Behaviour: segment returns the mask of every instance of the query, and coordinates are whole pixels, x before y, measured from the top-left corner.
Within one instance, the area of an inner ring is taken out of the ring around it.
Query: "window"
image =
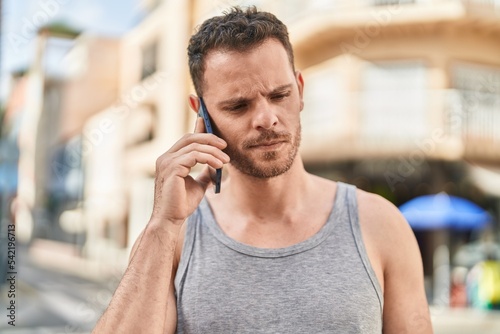
[[[456,95],[458,95],[458,109],[462,127],[462,134],[469,139],[485,139],[489,140],[500,141],[500,68],[496,68],[470,64],[458,64],[453,68],[452,77],[452,85],[456,90]],[[447,115],[450,117],[458,115]]]
[[[403,62],[369,63],[362,75],[362,83],[360,101],[360,126],[361,136],[369,139],[386,138],[411,139],[426,135],[427,102],[426,81],[426,69],[423,63],[417,61]]]
[[[141,79],[144,79],[155,73],[157,70],[158,47],[158,42],[153,43],[143,48],[142,53],[142,68]]]
[[[134,109],[130,114],[127,122],[126,131],[127,134],[126,139],[126,146],[138,146],[150,142],[154,139],[155,135],[155,125],[157,121],[157,116],[156,107],[153,105],[141,105]]]
[[[301,115],[302,119],[304,138],[312,143],[325,141],[325,135],[336,137],[345,135],[350,130],[347,125],[348,121],[347,104],[350,97],[346,92],[345,84],[342,79],[341,75],[333,64],[320,65],[319,67],[304,73],[306,84],[304,92],[304,111]]]

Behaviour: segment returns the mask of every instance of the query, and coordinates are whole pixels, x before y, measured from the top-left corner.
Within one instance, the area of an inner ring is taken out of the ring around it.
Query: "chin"
[[[244,164],[234,164],[232,161],[232,165],[242,173],[256,178],[263,179],[273,178],[284,174],[289,171],[293,164],[294,159],[282,159],[282,161],[275,160],[273,161],[262,161],[258,163],[248,161]]]

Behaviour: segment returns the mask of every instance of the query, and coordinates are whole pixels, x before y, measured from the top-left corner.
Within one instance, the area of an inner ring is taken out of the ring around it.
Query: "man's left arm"
[[[365,206],[373,220],[369,223],[370,242],[377,250],[383,272],[384,298],[383,321],[383,334],[432,334],[433,330],[424,288],[424,279],[421,255],[414,235],[409,225],[398,209],[391,203],[379,196],[365,193],[364,198],[368,200],[369,204]]]

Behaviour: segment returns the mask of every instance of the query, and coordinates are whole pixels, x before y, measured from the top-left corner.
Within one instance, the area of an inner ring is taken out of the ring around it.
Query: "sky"
[[[36,31],[39,27],[51,22],[64,22],[78,29],[89,33],[107,36],[121,36],[137,23],[141,16],[140,0],[12,0],[3,0],[3,11],[1,19],[2,29],[0,63],[0,100],[5,101],[8,91],[9,73],[16,70],[27,68],[31,62],[34,54],[34,43]]]

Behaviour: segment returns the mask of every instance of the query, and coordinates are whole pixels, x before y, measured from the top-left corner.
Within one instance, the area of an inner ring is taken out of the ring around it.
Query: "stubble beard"
[[[284,174],[291,168],[297,155],[301,140],[301,125],[299,123],[294,136],[286,132],[276,132],[272,130],[265,130],[258,138],[244,142],[241,149],[229,145],[224,151],[231,157],[231,165],[244,174],[260,179],[271,178]],[[256,157],[252,157],[245,152],[252,150],[251,146],[271,140],[281,140],[285,141],[285,148],[277,150],[263,152]],[[279,158],[284,154],[284,158]],[[281,152],[285,150],[288,152]]]

